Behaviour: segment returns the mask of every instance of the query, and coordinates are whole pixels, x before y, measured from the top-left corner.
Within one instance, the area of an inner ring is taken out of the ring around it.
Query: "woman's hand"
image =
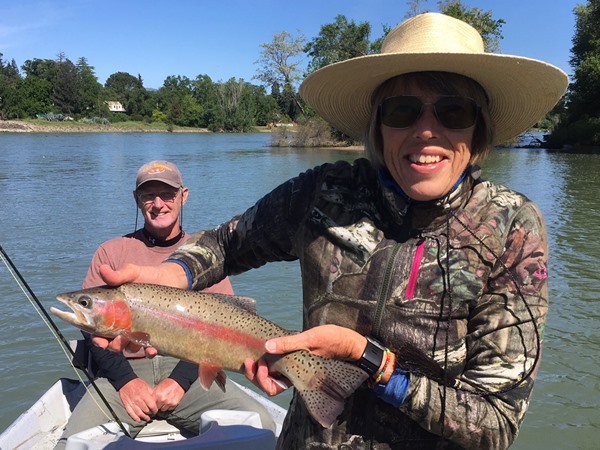
[[[103,264],[99,269],[101,277],[106,284],[112,286],[117,286],[126,283],[145,283],[176,287],[181,288],[187,288],[188,284],[187,278],[184,269],[178,264],[166,262],[158,266],[140,266],[132,264],[125,264],[117,270],[112,269],[109,265]]]
[[[316,355],[326,358],[353,361],[357,361],[362,355],[367,342],[365,337],[353,330],[335,325],[322,325],[294,335],[270,339],[265,344],[266,351],[271,354],[284,354],[299,350],[306,350]],[[244,362],[246,377],[258,387],[271,396],[277,395],[292,384],[278,373],[270,372],[266,361],[262,359],[255,361],[248,359]]]
[[[367,342],[365,337],[353,330],[335,325],[321,325],[297,334],[270,339],[265,344],[267,352],[273,354],[283,354],[298,350],[306,350],[316,355],[326,358],[352,361],[356,361],[361,358]]]

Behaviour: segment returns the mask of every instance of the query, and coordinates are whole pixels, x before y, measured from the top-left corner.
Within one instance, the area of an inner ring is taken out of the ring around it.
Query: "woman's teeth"
[[[408,156],[408,158],[412,163],[425,164],[430,164],[439,162],[442,160],[441,156],[437,155],[414,155],[412,154]]]

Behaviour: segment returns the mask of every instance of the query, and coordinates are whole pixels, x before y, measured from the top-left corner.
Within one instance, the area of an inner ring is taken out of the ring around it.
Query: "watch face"
[[[375,375],[382,363],[385,350],[383,346],[378,342],[367,336],[367,344],[361,358],[356,363],[356,365],[365,371],[370,376]]]

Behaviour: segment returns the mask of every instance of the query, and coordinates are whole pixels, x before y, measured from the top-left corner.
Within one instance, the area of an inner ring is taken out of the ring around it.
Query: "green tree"
[[[587,146],[591,145],[595,146],[600,145],[600,0],[588,0],[587,4],[577,5],[574,9],[576,19],[574,36],[572,42],[570,65],[573,69],[573,78],[566,99],[565,106],[560,114],[560,121],[547,140],[551,146],[560,147],[565,144],[570,144]]]
[[[319,35],[307,43],[304,50],[312,60],[308,65],[308,72],[311,73],[327,65],[354,57],[363,56],[369,54],[371,49],[369,38],[371,27],[368,22],[362,22],[357,25],[354,21],[350,21],[343,15],[337,15],[334,23],[323,25],[320,30]]]
[[[48,81],[52,83],[56,76],[58,63],[56,61],[47,59],[40,59],[36,58],[32,60],[26,60],[21,68],[27,77],[37,77]]]
[[[7,64],[2,59],[4,54],[0,53],[0,120],[20,118],[19,100],[16,94],[18,87],[22,80],[17,66],[14,60]]]
[[[133,116],[134,119],[139,120],[145,117],[151,118],[153,106],[148,100],[150,96],[143,85],[143,81],[140,75],[136,77],[126,72],[117,72],[110,75],[105,83],[105,91],[104,95],[106,100],[120,101],[129,116]]]
[[[272,42],[259,45],[262,49],[260,59],[254,63],[260,65],[254,78],[269,86],[276,82],[282,85],[288,84],[295,87],[301,79],[301,71],[299,67],[305,40],[303,35],[294,36],[284,31],[275,35]]]
[[[15,95],[20,99],[19,105],[20,111],[19,117],[22,118],[28,117],[32,118],[39,114],[46,113],[52,111],[53,106],[52,101],[52,93],[53,87],[51,82],[43,78],[32,76],[28,76],[19,84]]]
[[[214,129],[222,129],[224,122],[224,113],[219,103],[219,93],[216,85],[208,75],[198,75],[193,82],[193,97],[202,108],[202,112],[200,117],[199,126],[205,128],[214,127]]]
[[[298,109],[302,110],[303,106],[297,95],[297,86],[302,77],[300,65],[305,39],[303,35],[294,36],[284,31],[274,36],[272,42],[260,45],[262,49],[260,58],[255,64],[260,64],[255,77],[266,86],[277,87],[283,86],[284,95],[274,96],[283,115],[295,120]]]
[[[95,68],[88,64],[86,57],[80,57],[77,61],[76,66],[76,70],[79,80],[78,88],[79,86],[80,110],[86,117],[100,116],[100,110],[102,87],[95,74]]]
[[[189,78],[184,76],[168,76],[159,90],[157,96],[161,110],[166,113],[169,122],[177,125],[186,126],[198,126],[201,120],[201,108],[197,101],[193,98],[193,84]]]
[[[256,105],[252,97],[252,90],[247,82],[242,79],[237,80],[232,78],[226,82],[218,84],[217,88],[219,103],[224,114],[223,129],[225,131],[243,132],[251,130],[255,124],[254,119],[256,112]]]
[[[143,85],[139,78],[125,72],[116,72],[109,76],[105,83],[105,88],[112,94],[116,96],[116,100],[125,101],[128,94],[136,88],[141,88]]]
[[[493,11],[484,11],[479,8],[471,8],[466,6],[459,0],[445,0],[438,2],[440,12],[463,21],[469,24],[479,31],[484,41],[485,50],[489,52],[500,52],[500,46],[499,42],[503,38],[502,33],[502,27],[506,22],[502,19],[493,19]]]
[[[251,95],[256,104],[255,124],[261,126],[265,126],[270,123],[276,122],[279,118],[279,107],[276,99],[272,96],[267,94],[263,86],[258,86],[250,85],[249,88],[252,92]]]
[[[75,65],[61,53],[58,57],[58,62],[56,68],[55,76],[52,81],[53,87],[53,101],[59,112],[69,115],[80,112],[81,102],[81,92],[79,88],[79,77]]]

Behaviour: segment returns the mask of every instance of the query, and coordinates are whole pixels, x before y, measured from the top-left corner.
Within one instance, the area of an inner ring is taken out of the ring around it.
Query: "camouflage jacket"
[[[299,260],[302,275],[305,329],[330,322],[376,337],[397,353],[400,366],[410,372],[410,389],[404,402],[398,409],[378,398],[366,384],[346,401],[346,408],[331,429],[324,429],[310,418],[300,399],[295,395],[279,441],[280,448],[359,449],[427,449],[450,448],[491,449],[507,448],[514,441],[527,408],[539,360],[542,330],[547,310],[547,238],[541,213],[529,199],[504,187],[469,176],[447,199],[424,203],[412,202],[384,184],[367,160],[361,159],[352,164],[341,162],[316,167],[282,184],[245,212],[214,230],[197,233],[172,256],[188,264],[197,290],[223,278],[274,261]],[[401,348],[406,341],[418,348],[443,368],[443,379],[430,377],[404,357]]]

